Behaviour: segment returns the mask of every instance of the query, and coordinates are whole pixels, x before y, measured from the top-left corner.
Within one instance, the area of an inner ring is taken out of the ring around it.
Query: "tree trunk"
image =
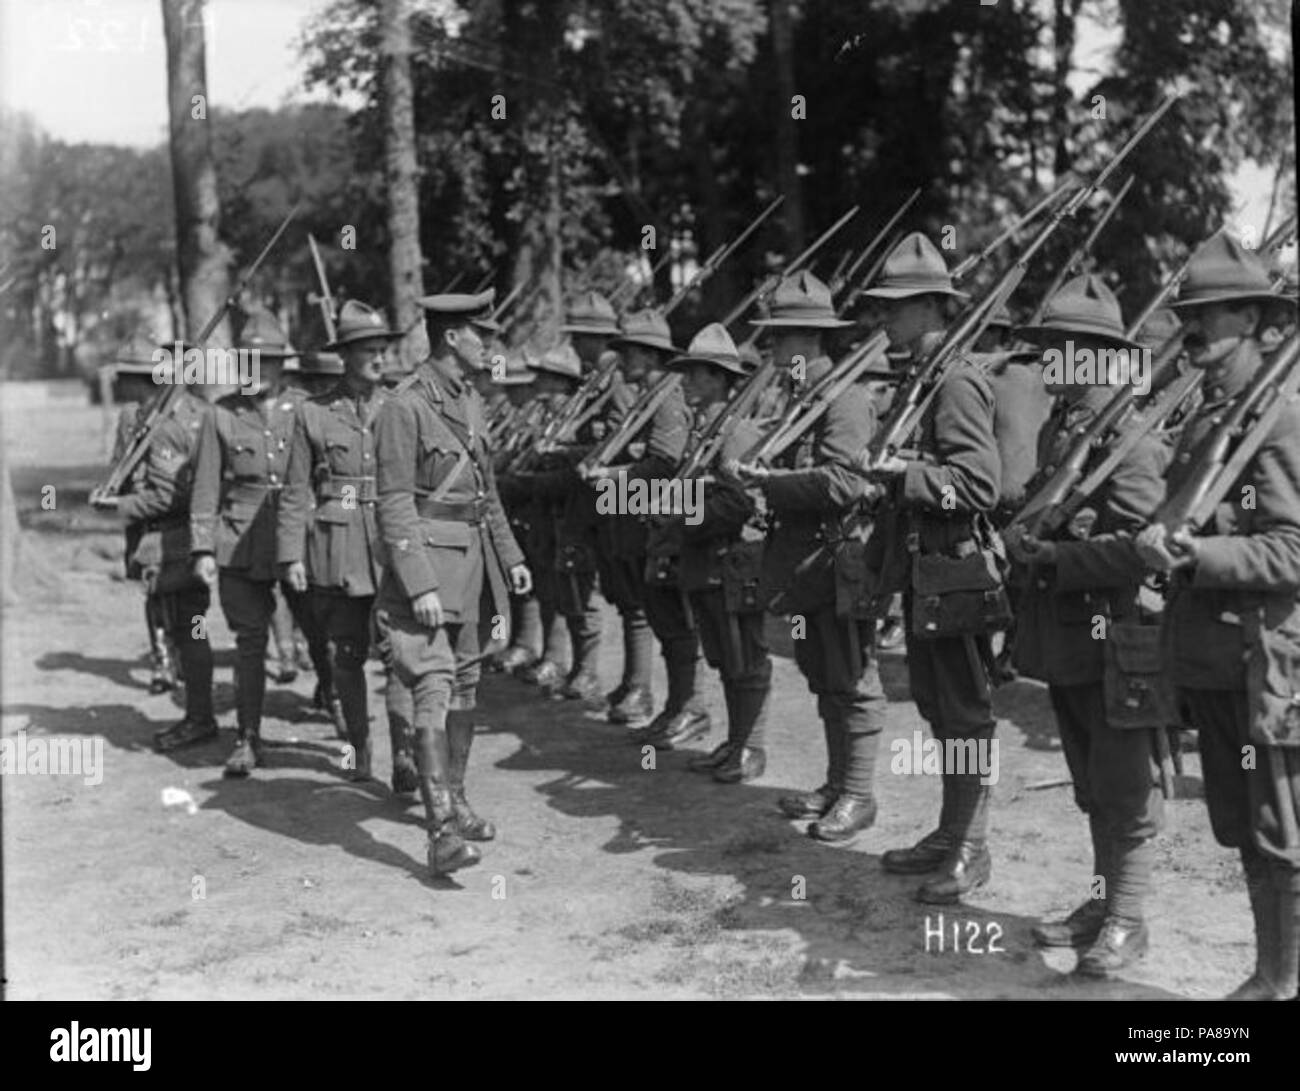
[[[786,231],[787,257],[792,257],[803,247],[805,239],[804,207],[798,167],[799,160],[798,121],[792,117],[792,99],[796,92],[793,63],[792,28],[790,18],[790,0],[769,0],[769,14],[777,91],[779,98],[776,111],[775,147],[780,189],[786,196],[782,211]]]
[[[229,292],[228,249],[219,239],[220,209],[212,145],[206,82],[204,12],[205,0],[161,0],[167,57],[170,145],[177,238],[177,259],[186,336],[193,339],[223,304]],[[217,345],[230,345],[228,321],[223,318],[210,339]]]
[[[417,299],[424,293],[419,211],[419,187],[410,60],[411,48],[408,0],[381,0],[383,114],[387,203],[387,225],[389,234],[390,312],[397,329],[415,327],[402,344],[403,358],[411,365],[428,354],[427,338],[418,322],[421,313]]]

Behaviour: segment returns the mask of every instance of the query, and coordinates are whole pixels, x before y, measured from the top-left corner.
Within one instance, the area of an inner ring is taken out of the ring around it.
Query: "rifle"
[[[308,238],[310,252],[320,287],[320,293],[309,293],[308,302],[320,306],[323,320],[329,342],[336,341],[336,319],[337,309],[331,293],[324,265],[314,236],[309,233]]]
[[[1082,272],[1084,260],[1102,231],[1118,209],[1120,203],[1134,182],[1134,176],[1130,175],[1119,190],[1113,197],[1110,204],[1097,218],[1091,230],[1062,266],[1026,324],[1032,326],[1039,324],[1049,302],[1069,277]]]
[[[678,289],[663,308],[662,313],[666,318],[696,288],[717,272],[718,268],[732,255],[785,200],[784,194],[777,196],[732,242],[719,247],[696,271],[689,281]]]
[[[843,288],[852,283],[860,268],[875,250],[890,234],[897,224],[919,198],[921,190],[918,186],[870,241],[861,253],[843,274],[842,278],[833,277],[829,286],[833,297],[838,294]],[[870,272],[863,284],[869,283],[871,279]]]
[[[606,363],[596,368],[586,377],[578,388],[548,420],[534,446],[522,454],[517,464],[510,467],[510,472],[520,472],[531,467],[543,455],[552,453],[588,419],[593,409],[598,408],[612,395],[614,374],[620,361],[612,356]]]
[[[771,383],[776,373],[775,364],[769,360],[763,362],[708,426],[691,451],[687,453],[674,476],[674,480],[685,481],[693,479],[713,463],[735,424],[751,416],[759,398]]]
[[[132,434],[103,484],[95,489],[92,494],[112,497],[120,494],[131,474],[144,456],[160,423],[170,411],[183,386],[184,382],[173,382],[140,417]],[[301,209],[303,201],[299,200],[288,213],[268,242],[188,347],[202,348],[230,309],[236,305],[240,296],[282,235]],[[173,368],[179,372],[182,361],[173,361]]]
[[[472,294],[476,295],[484,291],[492,282],[496,274],[496,270],[494,266],[474,288]]]
[[[1146,117],[1116,154],[1107,162],[1088,184],[1079,188],[1053,212],[1052,217],[1030,244],[977,304],[973,305],[900,390],[885,421],[860,458],[855,469],[866,475],[870,467],[885,457],[894,455],[919,424],[938,391],[945,371],[980,335],[999,308],[1006,303],[1025,275],[1029,262],[1067,217],[1073,217],[1088,199],[1106,180],[1177,99],[1178,95],[1171,95]]]
[[[629,289],[632,289],[631,303],[635,303],[641,292],[647,287],[653,287],[656,276],[666,263],[672,259],[672,249],[670,245],[651,269],[647,284],[639,284],[630,279],[626,279],[608,296],[610,304],[616,306]]]
[[[1063,195],[1078,184],[1075,179],[1069,178],[1046,195],[1005,229],[980,251],[967,257],[952,270],[951,277],[954,282],[962,280],[1005,242],[1037,218]]]
[[[491,320],[495,321],[499,321],[501,317],[523,290],[525,286],[525,282],[521,281],[505,298],[491,314]]]
[[[860,207],[855,205],[794,259],[779,273],[769,276],[760,286],[749,293],[722,321],[723,326],[729,326],[747,311],[750,305],[761,297],[769,293],[785,279],[797,272],[836,234],[856,215]],[[751,343],[756,334],[746,343]]]
[[[822,417],[832,403],[851,386],[858,382],[865,371],[882,360],[887,346],[887,334],[881,329],[833,367],[800,398],[792,400],[775,427],[739,459],[740,463],[768,463],[786,450]]]
[[[669,374],[662,377],[639,399],[616,429],[589,452],[577,465],[576,469],[580,477],[585,477],[593,468],[610,464],[634,438],[653,418],[658,409],[680,384],[682,377],[678,374]]]
[[[1247,390],[1241,394],[1217,426],[1204,458],[1177,492],[1167,498],[1153,519],[1172,533],[1183,529],[1198,530],[1212,518],[1219,504],[1240,478],[1282,413],[1292,402],[1300,386],[1300,368],[1295,367],[1300,355],[1300,333],[1292,333],[1263,364]]]

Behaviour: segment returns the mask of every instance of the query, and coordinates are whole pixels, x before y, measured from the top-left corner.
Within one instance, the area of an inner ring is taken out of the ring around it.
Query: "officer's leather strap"
[[[344,475],[332,475],[321,480],[317,485],[316,494],[318,500],[349,499],[360,502],[377,501],[377,488],[375,475],[352,476]]]
[[[417,497],[415,504],[417,513],[421,518],[428,519],[461,522],[475,524],[482,522],[486,509],[486,504],[482,501],[470,501],[459,503],[449,503],[426,497]]]

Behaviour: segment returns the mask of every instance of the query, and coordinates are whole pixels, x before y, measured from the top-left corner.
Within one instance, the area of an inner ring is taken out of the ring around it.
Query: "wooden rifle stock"
[[[593,467],[610,464],[653,418],[658,409],[680,384],[682,377],[678,374],[668,374],[660,378],[638,401],[629,411],[625,418],[609,437],[602,441],[578,463],[577,470],[580,476],[585,476]]]

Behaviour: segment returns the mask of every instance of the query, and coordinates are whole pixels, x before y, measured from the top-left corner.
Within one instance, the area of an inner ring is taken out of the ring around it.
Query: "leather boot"
[[[524,681],[530,684],[536,685],[544,691],[548,691],[556,688],[563,683],[565,677],[563,669],[554,661],[547,659],[540,659],[518,671],[518,676]]]
[[[225,765],[223,776],[230,778],[238,778],[247,777],[261,762],[261,739],[256,731],[240,730],[237,736],[236,746]]]
[[[765,773],[766,759],[761,724],[766,716],[769,694],[768,689],[742,688],[731,683],[724,683],[729,722],[728,739],[731,745],[724,760],[713,771],[713,780],[722,783],[738,783],[759,778]]]
[[[526,648],[518,645],[512,645],[494,661],[494,668],[500,672],[509,673],[514,673],[531,664],[535,658],[532,652]]]
[[[818,705],[827,753],[826,783],[810,792],[784,796],[778,799],[778,808],[785,817],[793,819],[811,818],[818,819],[828,814],[844,790],[844,753],[842,733],[835,707],[827,703],[825,698],[818,697]]]
[[[176,687],[176,676],[165,629],[158,627],[151,630],[150,634],[152,675],[149,685],[149,691],[152,695],[167,692]]]
[[[560,696],[569,700],[593,700],[599,691],[599,678],[592,672],[587,670],[580,669],[570,672],[559,692]]]
[[[631,725],[646,723],[651,720],[653,709],[653,696],[649,688],[644,686],[635,686],[628,689],[618,702],[611,704],[607,717],[610,722]]]
[[[601,633],[599,627],[584,615],[571,615],[566,618],[572,649],[572,666],[559,692],[562,697],[573,700],[592,700],[599,694],[599,679],[597,673],[597,664]]]
[[[1075,971],[1080,976],[1103,979],[1112,977],[1138,960],[1146,953],[1150,941],[1146,925],[1140,921],[1127,921],[1108,915],[1096,940],[1081,957]]]
[[[783,816],[791,819],[820,818],[830,810],[839,794],[827,783],[809,792],[779,797],[778,808]]]
[[[1106,903],[1099,899],[1090,899],[1077,907],[1066,917],[1059,921],[1044,921],[1032,928],[1032,935],[1036,944],[1042,947],[1089,947],[1094,943],[1100,932],[1106,916]]]
[[[414,706],[411,691],[390,671],[387,677],[385,700],[390,735],[392,770],[391,783],[393,793],[406,794],[417,792],[420,780],[415,755],[415,738],[413,726]]]
[[[888,850],[882,854],[882,865],[885,871],[894,874],[907,875],[926,874],[938,869],[955,846],[956,840],[953,830],[954,810],[953,777],[945,772],[942,777],[942,802],[938,828],[924,836],[919,842],[909,848]]]
[[[489,821],[476,815],[467,801],[465,790],[465,781],[474,732],[474,727],[471,714],[466,712],[449,712],[447,716],[447,733],[448,737],[450,796],[456,826],[461,835],[468,840],[479,841],[491,841],[496,835],[495,826]]]
[[[933,878],[922,884],[915,898],[926,904],[956,904],[963,896],[987,882],[991,875],[991,858],[986,846],[986,830],[990,788],[980,783],[978,774],[951,774],[953,798],[955,844]]]
[[[466,841],[460,831],[454,811],[451,794],[447,789],[430,780],[427,782],[426,796],[431,813],[428,831],[427,864],[433,877],[442,877],[462,868],[480,863],[481,855],[475,847]]]
[[[358,663],[350,659],[346,661],[341,660],[334,674],[335,695],[331,703],[331,709],[337,703],[337,713],[343,721],[346,740],[353,749],[355,757],[355,765],[351,775],[353,780],[367,780],[371,778],[371,747],[367,693],[367,684],[363,669],[364,660]]]
[[[1277,958],[1274,963],[1274,980],[1277,993],[1282,999],[1295,999],[1300,981],[1300,901],[1297,897],[1296,883],[1300,877],[1288,869],[1276,868],[1273,875],[1275,913],[1278,924]]]
[[[688,769],[694,772],[711,773],[725,763],[733,746],[730,740],[725,740],[707,754],[692,758],[688,763]]]
[[[662,724],[653,733],[647,727],[645,736],[636,740],[643,744],[647,743],[662,749],[670,750],[708,735],[711,729],[711,718],[706,710],[688,708],[682,710]]]
[[[1272,978],[1274,966],[1278,960],[1279,924],[1276,913],[1277,902],[1274,896],[1271,869],[1266,861],[1256,852],[1250,850],[1241,852],[1254,926],[1256,960],[1253,974],[1225,998],[1231,1000],[1273,1000],[1279,997]]]
[[[810,824],[808,832],[811,837],[824,842],[845,843],[855,838],[861,831],[871,827],[874,823],[877,815],[877,803],[872,797],[860,798],[843,794],[838,796],[826,814]]]

